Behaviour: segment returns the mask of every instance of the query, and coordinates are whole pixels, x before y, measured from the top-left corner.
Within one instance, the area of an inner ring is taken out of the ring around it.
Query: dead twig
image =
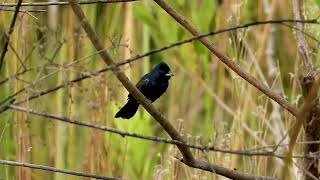
[[[0,72],[1,70],[3,63],[5,55],[8,50],[9,40],[10,42],[10,37],[14,29],[15,24],[19,11],[19,10],[21,6],[22,0],[18,0],[18,4],[17,5],[12,19],[11,24],[7,33],[4,34],[5,40],[4,46],[0,57]]]
[[[106,4],[111,3],[118,3],[127,2],[131,2],[140,1],[138,0],[89,0],[85,1],[82,1],[78,3],[83,5],[87,4],[91,4],[106,3]],[[21,6],[58,6],[69,5],[69,3],[67,2],[32,2],[30,3],[22,3]],[[13,3],[2,3],[1,5],[0,3],[0,7],[14,7],[18,5],[19,4]]]
[[[0,164],[14,166],[26,167],[27,168],[43,170],[48,171],[55,172],[72,175],[83,177],[93,178],[97,179],[110,180],[122,180],[119,178],[102,176],[88,173],[87,173],[76,171],[65,169],[58,168],[46,166],[34,164],[29,163],[21,162],[6,160],[0,160]]]
[[[23,13],[27,13],[31,12],[36,13],[40,13],[47,12],[47,10],[28,10],[20,9],[19,12]],[[0,11],[2,11],[15,12],[15,9],[9,9],[6,7],[1,7],[1,4],[0,7]]]

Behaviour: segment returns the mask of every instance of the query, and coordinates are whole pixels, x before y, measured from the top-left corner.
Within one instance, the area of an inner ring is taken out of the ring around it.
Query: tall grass
[[[284,110],[223,65],[203,46],[195,41],[132,63],[123,68],[134,83],[154,65],[163,60],[168,63],[175,75],[170,81],[170,85],[166,93],[154,104],[166,116],[189,142],[229,149],[247,149],[276,144],[287,131],[293,118]],[[174,158],[180,154],[174,146],[155,143],[97,131],[60,122],[55,122],[23,113],[8,110],[0,115],[0,159],[8,159],[52,166],[129,179],[222,179],[216,175],[184,166]],[[16,78],[11,78],[7,83],[0,85],[0,99],[3,99],[29,84],[47,76],[45,80],[38,83],[16,97],[18,100],[76,77],[82,72],[92,71],[104,66],[94,49],[69,7],[59,7],[56,13],[34,13],[38,20],[21,13],[11,37],[11,45],[27,67],[44,66]],[[277,25],[267,25],[221,34],[210,38],[216,45],[221,50],[253,75],[280,93],[284,94],[290,101],[299,104],[301,94],[297,78],[302,66],[297,52],[293,30]],[[111,55],[119,61],[125,58],[187,38],[191,36],[152,1],[128,3],[102,4],[81,6]],[[106,72],[98,76],[85,80],[24,104],[25,107],[71,117],[141,134],[163,136],[167,135],[142,107],[131,120],[114,119],[114,115],[126,99],[127,92],[110,73]],[[204,33],[210,31],[256,20],[291,18],[291,4],[286,1],[263,1],[249,0],[223,1],[201,0],[196,1],[178,0],[167,1]],[[283,161],[269,157],[251,157],[209,152],[193,151],[196,156],[214,163],[254,174],[280,177]],[[81,179],[62,174],[0,165],[0,179]],[[19,72],[22,66],[16,54],[10,49],[6,56],[4,66],[0,72],[0,80]],[[0,33],[5,33],[11,21],[12,12],[0,11]],[[312,2],[308,2],[305,6],[307,17],[314,18],[318,7]],[[306,30],[319,38],[318,27],[309,26]],[[319,46],[313,42],[308,41],[312,49]],[[294,153],[299,154],[302,150],[300,145]],[[43,7],[33,9],[51,9]],[[316,61],[318,52],[313,57]]]

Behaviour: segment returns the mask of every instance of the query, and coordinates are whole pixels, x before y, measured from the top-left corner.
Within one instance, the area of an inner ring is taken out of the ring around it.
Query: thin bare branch
[[[201,169],[205,171],[207,171],[218,174],[224,174],[227,178],[239,180],[274,180],[278,178],[269,177],[265,176],[254,176],[250,174],[241,172],[241,171],[230,169],[224,168],[207,162],[202,160],[195,160],[195,162],[194,163],[190,163],[181,158],[178,158],[180,161],[189,166],[197,169]]]
[[[316,177],[302,166],[301,166],[298,164],[294,162],[293,163],[294,165],[300,169],[302,169],[300,170],[304,172],[302,173],[305,173],[308,177],[309,178],[314,180],[318,180],[320,179]]]
[[[193,146],[193,148],[198,147],[200,148],[200,146],[186,144],[185,142],[182,142],[174,140],[170,140],[158,137],[148,136],[144,136],[133,133],[130,133],[99,125],[98,125],[83,121],[79,121],[72,119],[49,114],[45,112],[36,112],[32,110],[19,107],[11,105],[10,108],[20,111],[26,112],[37,115],[40,115],[47,118],[61,120],[61,121],[79,125],[84,126],[90,127],[114,133],[119,134],[123,136],[128,136],[142,139],[155,141],[159,142],[163,142],[171,144],[181,145],[186,146]],[[211,172],[219,174],[224,174],[226,177],[234,179],[276,179],[274,178],[262,176],[254,176],[250,174],[241,172],[241,171],[234,170],[211,164],[207,162],[200,160],[196,160],[192,163],[188,162],[183,159],[179,158],[182,162],[189,166]]]
[[[122,180],[119,178],[102,176],[88,173],[87,173],[76,171],[66,169],[62,169],[53,167],[40,165],[34,164],[29,163],[21,162],[6,160],[0,160],[0,164],[14,166],[26,167],[27,168],[43,170],[48,171],[61,173],[66,174],[83,177],[93,178],[97,179],[110,180]]]
[[[282,25],[286,26],[286,27],[294,29],[297,33],[298,31],[302,33],[307,37],[311,39],[317,43],[319,46],[320,44],[320,42],[317,38],[310,34],[304,31],[299,30],[297,27],[290,25],[287,23],[282,23]],[[317,25],[319,23],[318,21]]]
[[[2,112],[6,111],[9,107],[9,105],[11,105],[15,100],[16,99],[11,99],[11,100],[5,103],[0,105],[0,112]]]
[[[251,26],[261,25],[268,24],[278,24],[286,26],[294,29],[296,28],[284,23],[296,22],[295,20],[285,19],[281,20],[276,20],[258,21],[244,24],[211,32],[197,36],[195,36],[191,38],[179,41],[151,51],[147,52],[143,54],[134,56],[130,58],[119,62],[114,65],[118,67],[135,61],[154,54],[159,53],[168,49],[184,44],[189,43],[200,38],[210,36],[243,28],[247,28]],[[35,95],[33,95],[27,98],[16,103],[15,105],[19,105],[20,104],[42,96],[55,91],[59,89],[69,85],[83,80],[89,78],[96,76],[101,73],[105,72],[112,69],[109,67],[107,67],[93,72],[87,73],[82,73],[79,77],[67,82],[61,84],[55,87],[44,90]],[[300,22],[305,23],[309,23],[316,24],[320,23],[315,20],[305,20]],[[3,100],[2,102],[6,102],[8,100],[25,91],[21,91],[20,93],[16,93],[10,96],[7,96],[10,98],[6,98],[6,101]],[[12,75],[11,78],[16,77],[25,73],[25,71],[20,72],[15,75]],[[8,77],[0,82],[0,85],[4,83],[10,79]],[[308,35],[308,36],[319,43],[319,42],[316,38],[309,34]]]
[[[231,59],[218,50],[210,41],[208,38],[202,38],[198,40],[205,46],[215,55],[227,66],[241,77],[244,79],[263,93],[286,109],[291,113],[296,116],[298,111],[296,107],[289,103],[288,101],[278,94],[261,82],[259,81],[249,73],[245,71],[237,64]],[[179,23],[192,34],[195,36],[199,36],[201,33],[182,16],[167,3],[163,0],[153,0],[163,9]]]
[[[57,115],[46,112],[35,111],[35,110],[14,105],[9,105],[5,108],[10,108],[14,110],[46,118],[50,120],[56,120],[71,124],[75,124],[75,125],[87,127],[99,130],[116,134],[120,135],[125,138],[126,136],[150,141],[163,143],[175,145],[181,145],[186,147],[203,151],[210,151],[237,155],[248,156],[261,156],[274,157],[284,159],[286,156],[274,153],[276,151],[267,151],[245,150],[230,150],[218,148],[214,146],[206,146],[191,144],[175,140],[172,140],[161,137],[153,136],[149,136],[123,131],[105,126],[92,123],[89,121],[83,121],[72,118]],[[311,158],[309,159],[319,158],[319,156],[315,154],[311,155],[304,156],[296,155],[292,158]],[[310,143],[319,144],[320,142],[307,142]]]
[[[12,99],[18,95],[19,94],[32,87],[34,87],[45,80],[49,78],[53,75],[57,73],[60,70],[56,70],[52,72],[51,72],[48,74],[42,77],[36,81],[33,82],[17,91],[0,102],[0,106],[1,105],[5,103],[11,99]]]
[[[115,66],[114,62],[110,55],[109,55],[102,42],[98,37],[91,25],[90,25],[77,0],[68,0],[75,14],[79,20],[83,28],[87,34],[92,43],[95,47],[97,51],[101,51],[99,54],[104,62],[108,65],[112,67],[111,69],[114,74],[123,85],[133,96],[157,121],[170,136],[171,138],[179,141],[184,142],[184,140],[169,121],[155,108],[152,104],[138,89],[127,77],[119,68]],[[188,162],[192,162],[194,159],[189,149],[183,146],[177,146],[183,156]]]
[[[19,10],[21,6],[22,0],[18,0],[18,4],[17,5],[12,19],[11,24],[9,28],[8,32],[7,32],[4,34],[5,40],[4,46],[0,57],[0,72],[1,70],[6,52],[8,51],[8,47],[10,39],[10,37],[14,29],[15,24],[19,11]]]
[[[282,25],[295,30],[298,31],[300,30],[295,27],[290,25],[287,23],[292,23],[297,22],[309,24],[320,24],[316,19],[308,20],[304,20],[298,21],[291,19],[282,19],[278,20],[274,20],[258,21],[242,24],[232,27],[221,29],[214,31],[209,32],[198,36],[194,36],[190,38],[172,43],[162,47],[150,51],[139,55],[139,54],[130,58],[121,61],[116,65],[120,66],[124,64],[129,63],[142,58],[170,49],[184,44],[192,42],[201,38],[216,35],[221,33],[228,32],[239,29],[248,28],[252,26],[255,26],[269,24],[277,24]],[[22,75],[27,72],[34,69],[35,68],[31,68],[15,74],[14,74],[0,81],[0,85],[1,85],[6,82],[10,79]],[[316,42],[320,45],[320,41],[315,37],[308,33],[302,31],[305,35]],[[106,71],[101,71],[104,72]]]
[[[31,71],[40,69],[44,67],[45,66],[40,66],[36,67],[32,67],[27,69],[24,69],[21,71],[9,76],[10,77],[3,78],[5,79],[0,80],[0,86],[7,82],[8,81],[12,79],[15,79],[22,75],[24,75],[26,73]]]
[[[19,12],[25,13],[29,12],[38,13],[48,12],[45,10],[28,10],[20,9]],[[9,9],[5,7],[1,7],[1,4],[0,7],[0,11],[1,11],[15,12],[15,9]]]
[[[83,5],[87,4],[91,4],[104,3],[108,4],[109,3],[118,3],[127,2],[131,2],[140,1],[138,0],[89,0],[85,1],[81,1],[78,3]],[[69,5],[69,3],[67,2],[32,2],[30,3],[22,3],[21,6],[58,6]],[[14,7],[18,5],[14,3],[2,3],[4,4],[0,4],[0,7]]]

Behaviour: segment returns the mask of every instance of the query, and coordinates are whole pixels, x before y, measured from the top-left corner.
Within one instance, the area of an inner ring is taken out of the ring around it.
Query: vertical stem
[[[130,50],[132,47],[132,36],[133,24],[132,7],[132,3],[124,3],[125,14],[124,19],[123,38],[123,42],[125,46],[123,52],[123,58],[125,59],[130,58],[131,55]],[[131,75],[130,64],[126,64],[128,65],[124,65],[123,69],[125,70],[125,74],[127,75],[129,79],[131,79]],[[126,90],[124,90],[122,94],[126,101],[127,97],[127,93],[128,94]]]
[[[30,144],[30,136],[29,123],[26,115],[19,112],[15,112],[15,120],[17,123],[17,130],[15,133],[16,137],[17,147],[18,160],[21,161],[26,162],[30,160],[30,150],[32,150]],[[18,48],[17,44],[21,42],[20,39],[23,39],[23,36],[21,36],[21,29],[17,29],[19,33],[12,34],[11,43],[12,41],[12,46],[18,54],[22,54],[23,50],[19,48]],[[18,171],[16,171],[17,176],[16,179],[26,180],[30,180],[31,178],[31,169],[17,168]],[[14,70],[15,72],[19,71],[20,65],[20,63],[17,56],[13,55],[11,60],[13,60]],[[15,84],[14,91],[23,87],[23,83],[21,83],[18,79]]]
[[[142,34],[143,32],[142,38],[142,42],[143,42],[142,46],[143,48],[143,52],[149,52],[150,50],[150,30],[147,24],[143,23],[143,27]],[[148,55],[143,62],[143,70],[144,74],[148,73],[150,70],[150,58]],[[149,8],[149,1],[144,1],[145,6],[148,6]],[[142,114],[145,115],[145,113]]]
[[[80,41],[80,32],[78,27],[77,29],[78,24],[74,21],[74,17],[72,13],[68,10],[68,27],[71,31],[68,31],[68,37],[72,37],[72,41],[68,41],[73,43],[68,47],[72,47],[69,50],[69,63],[75,62],[74,61],[79,58],[81,52]],[[70,169],[75,169],[79,168],[78,163],[79,165],[76,155],[77,142],[76,135],[76,126],[68,126],[67,129],[68,138],[67,147],[67,153],[66,151],[67,156],[66,159],[67,163],[67,167]],[[74,117],[76,114],[78,108],[79,110],[79,107],[75,101],[77,91],[75,90],[74,86],[70,86],[68,89],[68,97],[69,95],[67,106],[68,104],[68,112],[67,112],[69,117]],[[70,71],[69,76],[71,80],[77,76],[76,72],[75,74],[75,69],[74,67],[70,67]],[[71,180],[75,180],[78,178],[74,176],[69,178]]]
[[[58,23],[59,11],[58,13],[59,9],[59,6],[48,6],[48,25],[50,28],[51,29],[55,31],[57,29]],[[58,2],[58,0],[50,0],[48,1],[53,3],[55,2]]]
[[[148,25],[144,23],[143,26],[143,38],[142,36],[143,40],[143,52],[149,52],[150,50],[150,37],[149,30],[150,32]],[[150,58],[148,55],[143,62],[144,66],[143,70],[145,75],[147,73],[148,73],[150,69]],[[144,4],[149,7],[149,3],[148,2],[150,1],[145,1]]]
[[[314,68],[313,64],[308,52],[308,47],[306,41],[304,37],[303,30],[303,23],[296,22],[296,28],[300,30],[296,32],[296,36],[298,48],[304,64],[305,68],[308,71],[306,72],[311,72]],[[293,0],[292,3],[293,7],[293,11],[294,19],[299,20],[303,20],[302,12],[303,2],[302,0]]]
[[[66,157],[65,152],[68,134],[67,136],[67,126],[65,123],[61,122],[57,122],[56,124],[55,122],[55,150],[56,148],[55,155],[55,167],[62,168],[66,168]],[[56,110],[58,114],[64,114],[66,111],[67,106],[64,100],[65,100],[66,89],[57,92],[57,94],[55,98],[55,104]],[[59,64],[64,64],[63,60],[68,59],[68,52],[70,47],[69,46],[65,46],[62,50],[59,57],[61,57],[60,60]],[[58,75],[58,82],[56,83],[62,83],[64,80],[66,73],[63,69]],[[58,180],[66,180],[66,176],[64,174],[56,173],[55,175],[55,179]],[[61,23],[65,23],[67,27],[68,25],[68,20],[65,20]],[[68,12],[64,14],[67,18],[68,16]],[[58,16],[58,14],[50,14],[53,16]],[[62,35],[63,37],[66,32],[63,32]]]

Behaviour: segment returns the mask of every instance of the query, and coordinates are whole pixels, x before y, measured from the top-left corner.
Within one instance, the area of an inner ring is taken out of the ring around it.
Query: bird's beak
[[[172,77],[170,76],[174,76],[174,75],[170,70],[165,76]]]

